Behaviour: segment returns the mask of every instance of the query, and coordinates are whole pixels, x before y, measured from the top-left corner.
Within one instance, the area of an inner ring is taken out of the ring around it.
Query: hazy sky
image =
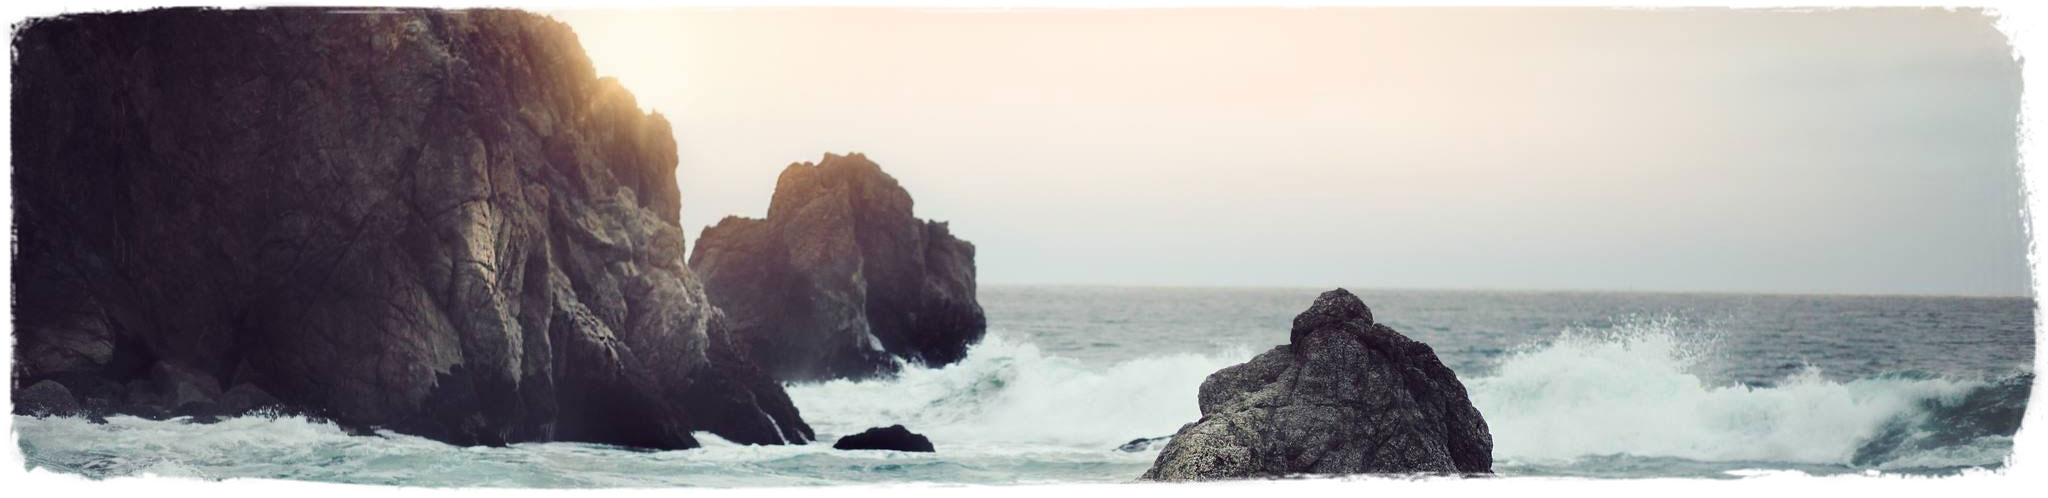
[[[975,243],[984,283],[1062,283],[1967,294],[2029,294],[2015,133],[2021,79],[2006,39],[1982,13],[1933,10],[1842,10],[1811,13],[1713,10],[1478,9],[1187,9],[987,11],[784,8],[553,12],[575,27],[602,75],[614,76],[675,125],[684,222],[693,244],[700,229],[729,214],[761,217],[780,169],[831,152],[865,152],[910,190],[919,216],[951,221],[955,233]]]

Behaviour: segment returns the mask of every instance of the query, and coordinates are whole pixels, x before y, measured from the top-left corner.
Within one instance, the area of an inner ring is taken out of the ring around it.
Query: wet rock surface
[[[35,416],[63,416],[82,414],[81,406],[68,388],[55,381],[45,380],[36,383],[27,388],[16,391],[13,401],[16,413]]]
[[[351,12],[282,8],[250,10],[179,9],[66,16],[28,21],[16,32],[13,86],[17,345],[14,399],[56,400],[54,382],[88,410],[161,416],[232,414],[274,404],[354,428],[380,427],[466,445],[569,439],[658,448],[696,447],[691,431],[706,430],[741,443],[805,442],[813,437],[780,386],[748,362],[683,259],[675,146],[667,120],[644,112],[617,81],[597,78],[572,31],[560,22],[517,11],[376,9]]]
[[[925,436],[911,432],[901,425],[894,425],[887,427],[872,428],[857,434],[842,437],[833,445],[834,449],[845,450],[889,450],[913,452],[934,452],[934,446]]]
[[[1166,445],[1143,479],[1172,481],[1285,476],[1297,474],[1424,473],[1490,473],[1492,441],[1487,426],[1454,373],[1440,362],[1431,348],[1374,322],[1368,306],[1346,290],[1327,291],[1293,322],[1289,344],[1276,347],[1248,361],[1219,371],[1206,378],[1199,391],[1200,419],[1181,428]]]
[[[705,229],[690,256],[690,267],[703,277],[710,301],[724,311],[736,336],[743,339],[752,359],[774,378],[791,381],[873,377],[893,373],[899,360],[934,366],[958,362],[985,333],[986,318],[975,296],[974,245],[952,236],[946,223],[915,219],[909,194],[875,163],[858,153],[846,156],[827,154],[819,164],[793,163],[779,175],[766,219],[729,217]]]

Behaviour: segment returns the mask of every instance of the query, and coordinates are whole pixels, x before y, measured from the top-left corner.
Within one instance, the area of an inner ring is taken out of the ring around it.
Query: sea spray
[[[878,426],[901,424],[931,437],[941,452],[950,446],[985,444],[1048,445],[1110,449],[1133,439],[1165,435],[1200,416],[1195,400],[1200,383],[1212,372],[1250,358],[1250,351],[1236,350],[1214,355],[1176,354],[1135,358],[1093,371],[1077,360],[1044,354],[1035,345],[992,333],[959,364],[938,368],[906,368],[896,378],[861,381],[842,380],[789,386],[791,397],[824,440]]]
[[[906,367],[897,379],[794,385],[789,391],[825,444],[748,447],[698,432],[703,449],[652,452],[583,443],[527,443],[501,447],[460,447],[391,432],[354,436],[330,423],[298,417],[239,417],[212,424],[113,416],[104,425],[77,418],[15,416],[13,423],[29,466],[99,478],[147,474],[221,478],[249,477],[422,486],[614,487],[765,486],[926,482],[962,483],[1129,482],[1152,464],[1158,447],[1128,453],[1115,448],[1134,439],[1162,436],[1197,418],[1196,389],[1211,372],[1247,359],[1265,348],[1190,346],[1239,343],[1269,346],[1284,341],[1280,328],[1262,331],[1230,321],[1248,312],[1214,306],[1177,309],[1141,320],[1066,327],[1094,306],[1123,311],[1131,306],[1090,293],[1034,326],[996,331],[958,363],[942,368]],[[1584,307],[1585,296],[1529,308],[1486,307],[1499,299],[1484,294],[1449,302],[1437,317],[1411,312],[1447,326],[1431,339],[1441,355],[1481,354],[1457,371],[1493,431],[1497,471],[1505,476],[1730,477],[1739,469],[1789,469],[1818,474],[1860,473],[1867,469],[1925,474],[2002,464],[2030,394],[2031,374],[2009,375],[2004,357],[1970,354],[1972,328],[2000,321],[1958,317],[1955,330],[1914,328],[1911,335],[1886,335],[1875,318],[1809,334],[1807,324],[1839,324],[1840,308],[1766,315],[1776,336],[1757,332],[1762,319],[1736,316],[1731,326],[1692,321],[1630,319],[1631,313],[1559,311],[1600,326],[1566,330],[1524,316]],[[933,438],[938,454],[831,450],[835,437],[898,422]],[[1762,358],[1733,351],[1779,350],[1786,336],[1821,343],[1848,337],[1809,361],[1830,366],[1786,369],[1789,374],[1729,375],[1778,368],[1788,357]],[[2012,313],[2015,333],[1999,347],[2031,358],[2030,303]],[[1867,343],[1902,344],[1930,336],[1957,343],[1872,357]],[[1869,305],[1872,310],[1912,309],[1920,300]],[[1115,346],[1058,352],[1058,345],[1098,343]],[[1956,366],[1963,372],[1918,373],[1910,368]],[[1129,329],[1166,329],[1180,334],[1120,334]],[[1849,369],[1876,359],[1888,366],[1867,372]],[[1487,314],[1505,315],[1463,325],[1454,321]],[[1298,311],[1296,300],[1275,300],[1284,312]],[[1808,310],[1811,299],[1803,298],[1787,309]],[[1075,354],[1117,353],[1077,362]],[[1939,309],[1969,307],[1938,300]]]
[[[1674,457],[1693,461],[1770,462],[1849,465],[1860,449],[1894,424],[1915,425],[1930,407],[1953,403],[1985,382],[1928,377],[1887,376],[1843,382],[1827,379],[1818,368],[1808,366],[1770,387],[1714,384],[1691,372],[1691,367],[1709,357],[1712,343],[1664,322],[1638,322],[1597,334],[1571,330],[1537,347],[1523,349],[1505,358],[1491,376],[1467,380],[1473,399],[1492,427],[1497,459],[1521,463],[1552,463],[1590,456]],[[1971,465],[1997,464],[1978,460]]]

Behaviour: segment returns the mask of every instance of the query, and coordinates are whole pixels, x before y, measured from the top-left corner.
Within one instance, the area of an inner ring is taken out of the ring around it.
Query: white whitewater
[[[558,487],[819,485],[870,482],[1026,483],[1049,482],[1129,482],[1148,468],[1158,451],[1118,452],[1124,441],[1169,435],[1197,417],[1196,389],[1209,373],[1249,358],[1257,351],[1235,348],[1213,354],[1164,354],[1091,367],[1005,335],[993,333],[960,363],[937,369],[908,366],[895,379],[791,385],[788,392],[821,439],[805,446],[744,446],[699,433],[704,449],[650,452],[578,443],[530,443],[501,448],[457,447],[407,435],[351,436],[330,424],[293,417],[240,417],[209,425],[113,416],[103,425],[79,418],[13,418],[29,464],[95,476],[163,475],[208,478],[260,477],[409,485]],[[1860,448],[1896,427],[1917,427],[1933,404],[1953,404],[1984,381],[1902,376],[1833,382],[1811,367],[1769,387],[1710,384],[1688,370],[1711,355],[1712,343],[1691,340],[1652,323],[1597,335],[1571,333],[1503,355],[1494,371],[1463,376],[1496,441],[1497,471],[1509,475],[1566,473],[1617,477],[1670,475],[1704,468],[1709,475],[1760,467],[1858,471],[1851,463]],[[1954,444],[1898,452],[1873,467],[1885,469],[1996,465],[2010,450],[2010,437],[1987,435]],[[937,453],[831,450],[834,439],[872,427],[901,424],[932,439]]]

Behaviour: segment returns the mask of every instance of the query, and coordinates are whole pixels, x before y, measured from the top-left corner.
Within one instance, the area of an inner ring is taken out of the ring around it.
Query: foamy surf
[[[1897,374],[1845,381],[1829,380],[1819,368],[1809,366],[1770,386],[1716,385],[1691,372],[1693,366],[1712,357],[1712,340],[1698,340],[1663,323],[1635,324],[1595,335],[1570,331],[1539,347],[1526,348],[1503,359],[1494,373],[1466,381],[1475,404],[1486,417],[1494,437],[1496,459],[1509,464],[1557,465],[1595,456],[1665,457],[1701,462],[1763,462],[1873,468],[1888,470],[1998,466],[2010,451],[2010,427],[2016,428],[2032,378],[2027,374],[1997,381]]]
[[[960,483],[1129,482],[1151,465],[1161,444],[1133,452],[1117,450],[1125,441],[1167,435],[1197,418],[1196,391],[1209,372],[1249,359],[1256,351],[1238,347],[1217,354],[1147,355],[1099,367],[1044,352],[1033,343],[993,333],[961,362],[941,368],[906,366],[896,378],[791,385],[788,392],[821,438],[805,446],[748,446],[698,432],[702,449],[652,452],[581,443],[529,443],[500,447],[459,447],[396,433],[354,437],[332,424],[298,417],[239,417],[208,425],[117,416],[97,425],[80,418],[14,418],[29,464],[98,478],[147,475],[217,479],[254,477],[424,486],[585,487],[728,486],[792,486],[867,483]],[[1572,475],[1602,477],[1733,477],[1766,471],[1838,474],[1872,471],[1925,473],[2001,465],[2033,379],[2029,374],[1994,380],[1895,374],[1841,382],[1812,367],[1767,386],[1716,384],[1691,372],[1715,357],[1713,341],[1655,322],[1594,334],[1572,332],[1507,353],[1489,371],[1463,373],[1468,391],[1492,428],[1498,472],[1504,475]],[[841,435],[899,423],[932,438],[938,453],[833,450],[830,443]]]
[[[989,445],[1008,447],[1060,447],[1108,450],[1136,438],[1168,435],[1200,415],[1195,400],[1199,384],[1211,372],[1247,359],[1251,353],[1243,351],[1214,355],[1179,354],[1138,358],[1114,364],[1103,370],[1091,370],[1076,360],[1043,354],[1037,346],[992,333],[960,363],[940,368],[909,367],[893,379],[861,381],[842,380],[789,386],[790,395],[824,441],[872,427],[900,424],[931,437],[938,450]]]

